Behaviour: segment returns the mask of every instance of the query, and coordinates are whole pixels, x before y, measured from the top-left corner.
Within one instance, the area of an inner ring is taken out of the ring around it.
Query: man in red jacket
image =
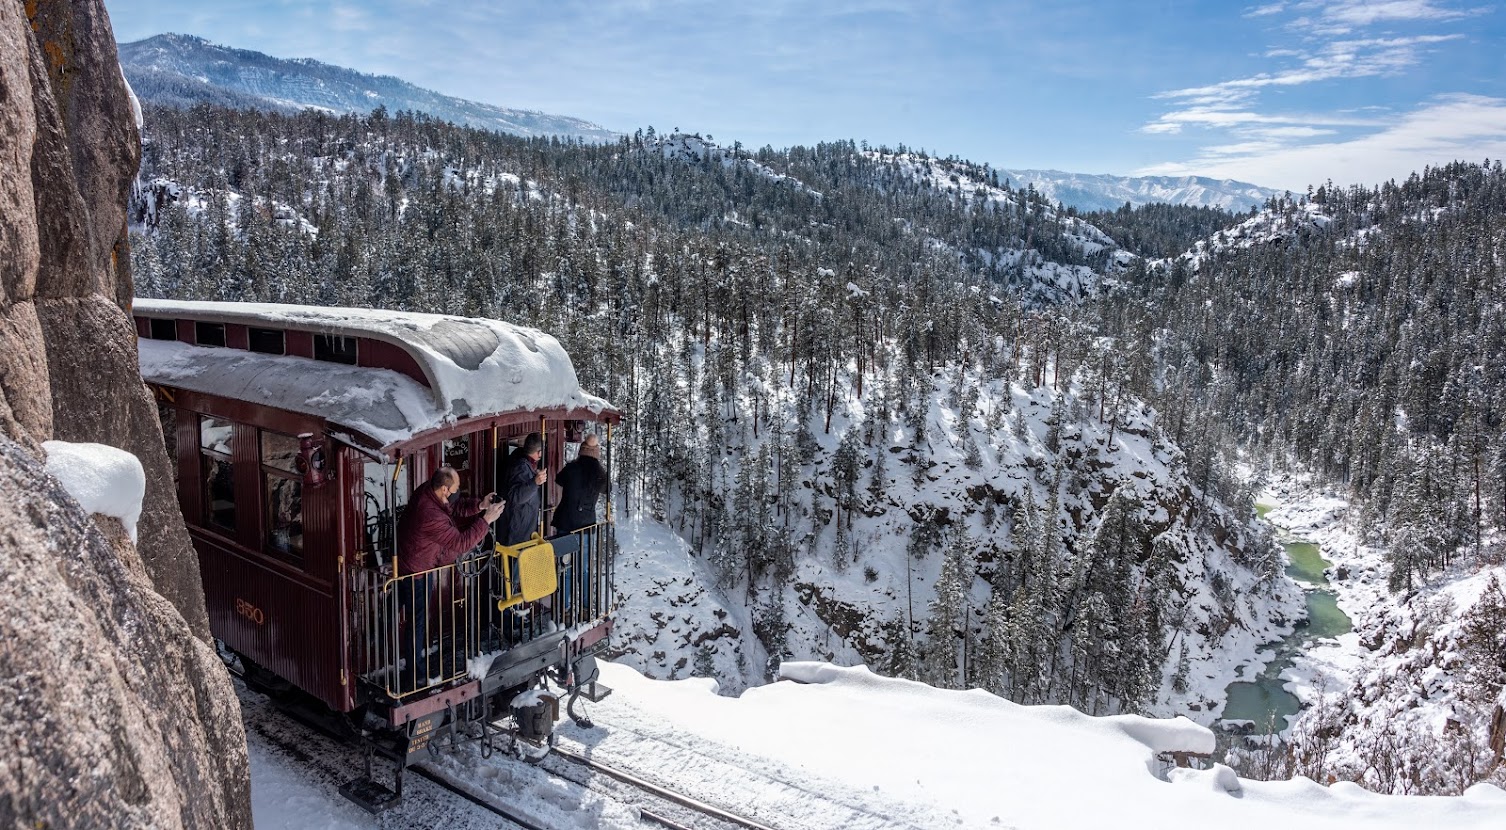
[[[398,601],[408,621],[408,636],[400,645],[400,653],[410,662],[405,676],[406,686],[415,689],[437,682],[443,671],[442,656],[431,655],[434,645],[429,636],[429,610],[433,596],[441,581],[435,569],[452,564],[462,555],[480,543],[506,506],[490,492],[482,500],[458,499],[460,476],[452,467],[443,467],[414,492],[398,526],[398,576],[406,578],[397,583]]]
[[[450,467],[441,467],[426,483],[415,490],[398,526],[398,562],[401,575],[414,574],[454,563],[458,557],[478,545],[505,507],[505,502],[497,501],[495,493],[489,493],[483,500],[457,499],[460,483],[458,472]]]

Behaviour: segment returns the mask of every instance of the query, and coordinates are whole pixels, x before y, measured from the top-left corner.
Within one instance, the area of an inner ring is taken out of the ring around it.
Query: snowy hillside
[[[949,195],[979,211],[1010,212],[1029,217],[1032,221],[1057,227],[1064,248],[1055,258],[1028,244],[1010,248],[961,248],[958,255],[977,259],[981,267],[1011,272],[1011,284],[1029,301],[1041,304],[1079,302],[1092,295],[1105,271],[1113,273],[1137,259],[1092,224],[1076,217],[1059,215],[1055,207],[1036,197],[1033,202],[1025,190],[1010,189],[996,171],[990,172],[969,163],[906,152],[895,153],[876,150],[863,155],[898,172],[901,177]],[[909,233],[924,233],[925,229],[905,225]]]
[[[1206,240],[1201,240],[1191,249],[1176,259],[1196,271],[1207,260],[1232,249],[1244,249],[1287,241],[1300,232],[1325,229],[1333,221],[1321,204],[1309,200],[1296,203],[1290,203],[1277,210],[1266,209],[1230,228],[1217,232]],[[1163,260],[1153,264],[1166,264]]]
[[[1448,793],[1504,773],[1487,747],[1488,723],[1506,677],[1506,598],[1501,591],[1506,487],[1502,433],[1506,315],[1496,298],[1502,288],[1495,262],[1503,174],[1500,166],[1455,162],[1372,188],[1323,186],[1302,197],[1282,197],[1237,227],[1224,230],[1151,272],[1138,298],[1127,280],[1124,300],[1149,315],[1167,391],[1156,402],[1217,442],[1258,464],[1303,471],[1323,499],[1295,488],[1275,494],[1273,519],[1321,546],[1322,557],[1332,562],[1325,588],[1337,598],[1335,635],[1298,659],[1295,670],[1282,676],[1312,708],[1300,717],[1287,743],[1252,763],[1327,779],[1355,780],[1382,791]]]
[[[464,125],[525,136],[561,135],[593,141],[614,141],[619,135],[589,121],[535,111],[512,109],[453,97],[415,86],[394,77],[370,75],[308,59],[286,60],[251,51],[221,46],[192,35],[166,34],[119,46],[120,64],[133,89],[144,102],[184,107],[200,103],[289,111],[311,108],[337,113],[368,113],[382,105],[390,112],[412,110]]]
[[[214,190],[199,188],[185,188],[167,178],[156,177],[144,182],[139,179],[134,182],[128,203],[128,220],[130,229],[139,232],[156,229],[163,213],[173,205],[181,205],[188,216],[199,219],[211,213],[228,228],[240,233],[236,218],[242,210],[282,227],[292,229],[311,238],[318,236],[318,229],[290,205],[254,195],[248,199],[245,195],[229,188]]]
[[[1461,798],[1381,796],[1347,785],[1323,787],[1305,779],[1275,782],[1244,781],[1220,764],[1206,770],[1174,768],[1161,754],[1169,751],[1211,751],[1213,734],[1183,719],[1157,721],[1131,716],[1090,718],[1064,706],[1020,706],[979,691],[945,691],[816,662],[785,665],[785,681],[748,691],[736,699],[717,695],[710,681],[654,682],[620,665],[603,664],[603,681],[615,690],[604,702],[589,706],[595,729],[561,724],[562,747],[772,827],[788,830],[843,828],[1004,828],[1054,830],[1061,828],[1214,826],[1234,830],[1384,830],[1441,826],[1461,830],[1496,828],[1506,805],[1506,792],[1479,784]],[[249,724],[256,824],[259,828],[354,828],[370,826],[371,818],[338,796],[339,775],[309,775],[307,769],[338,766],[351,753],[291,723],[252,695],[242,694]],[[563,830],[644,827],[638,806],[499,755],[485,760],[471,746],[425,765],[538,825]],[[411,775],[407,804],[382,819],[382,827],[429,827],[438,822],[453,830],[496,826],[497,819]]]
[[[740,168],[771,181],[787,183],[798,190],[818,199],[822,197],[821,193],[810,188],[798,179],[778,173],[767,166],[737,153],[734,149],[721,146],[708,137],[678,132],[657,136],[645,142],[643,152],[662,156],[667,159],[690,162],[716,164],[727,169]]]
[[[732,692],[768,679],[769,656],[881,667],[888,673],[913,673],[939,685],[997,688],[981,655],[1010,638],[992,600],[1025,602],[1028,592],[1014,589],[1040,547],[1058,588],[1038,588],[1054,598],[1025,613],[1054,618],[1065,646],[1077,608],[1095,592],[1123,607],[1096,624],[1118,626],[1132,603],[1168,627],[1145,635],[1155,642],[1143,665],[1152,673],[1137,705],[1158,713],[1188,713],[1210,724],[1223,705],[1225,686],[1240,673],[1259,671],[1262,645],[1286,634],[1303,614],[1300,591],[1276,570],[1270,541],[1196,491],[1187,481],[1186,461],[1153,423],[1153,414],[1130,403],[1119,416],[1098,421],[1093,390],[1077,384],[1063,390],[951,373],[929,384],[919,422],[890,409],[900,390],[880,385],[861,399],[846,395],[836,404],[830,431],[811,435],[811,453],[791,477],[802,483],[778,517],[772,497],[757,496],[782,442],[774,435],[729,434],[743,448],[722,461],[723,497],[738,510],[767,510],[776,534],[795,548],[783,581],[749,580],[740,563],[751,533],[733,516],[702,544],[694,545],[639,516],[624,521],[617,583],[623,605],[615,644],[624,662],[657,677],[715,676]],[[1116,493],[1131,509],[1140,540],[1131,562],[1095,557],[1094,541]],[[1051,686],[1061,678],[1043,677],[1040,688],[1017,689],[1022,699],[1074,700],[1085,708],[1116,708],[1122,679],[1100,678],[1111,690],[1094,697]],[[666,516],[693,540],[702,533],[671,499]],[[1041,643],[1022,644],[1055,663],[1057,629],[1047,626]],[[953,654],[951,668],[906,660],[904,654]],[[1130,653],[1144,647],[1107,628],[1099,633]],[[737,425],[752,421],[752,399],[742,399],[734,410]],[[1157,578],[1152,548],[1164,550],[1170,572]],[[938,629],[930,620],[955,614],[956,628]],[[1063,654],[1062,665],[1090,659]],[[960,590],[950,609],[942,596]]]
[[[1013,209],[1029,209],[1021,190],[1004,187],[999,183],[984,179],[973,165],[911,153],[889,154],[878,151],[870,151],[869,156],[884,163],[895,165],[909,177],[940,190],[953,192],[967,200],[994,204]],[[1113,247],[1113,241],[1092,225],[1073,217],[1059,217],[1078,236],[1083,246]],[[1055,209],[1046,204],[1040,209],[1050,218],[1058,218]],[[1099,248],[1089,248],[1090,253]]]
[[[1084,211],[1115,210],[1128,203],[1133,206],[1155,203],[1220,208],[1233,212],[1242,212],[1261,205],[1282,191],[1227,179],[1219,180],[1196,176],[1174,177],[1131,177],[1102,174],[1069,173],[1053,170],[1008,169],[999,171],[1001,176],[1006,176],[1016,188],[1032,187],[1050,200]]]

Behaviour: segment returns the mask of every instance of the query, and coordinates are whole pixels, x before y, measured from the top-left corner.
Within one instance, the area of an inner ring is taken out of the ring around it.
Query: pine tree
[[[856,487],[860,472],[860,450],[858,438],[859,430],[855,427],[850,427],[843,435],[841,442],[833,456],[831,468],[836,487],[836,504],[838,513],[839,529],[844,531],[851,526],[852,520],[851,513],[856,504]]]
[[[1191,670],[1190,654],[1186,642],[1181,645],[1179,655],[1171,683],[1172,690],[1178,694],[1185,694],[1190,690],[1189,681]]]
[[[1012,640],[1011,635],[1010,603],[1003,592],[995,589],[991,594],[985,610],[981,640],[975,658],[972,662],[971,683],[1001,697],[1008,697],[1010,689],[1010,673]]]
[[[889,646],[885,663],[881,672],[888,676],[913,680],[917,678],[917,663],[913,640],[908,622],[902,617],[895,617],[884,626],[886,640]]]
[[[962,550],[950,549],[944,552],[941,571],[936,584],[936,593],[929,607],[926,625],[926,651],[922,660],[922,680],[937,688],[958,688],[960,676],[958,637],[963,609],[963,591],[961,573]]]
[[[692,670],[692,675],[698,677],[707,677],[715,679],[719,676],[715,666],[713,652],[709,644],[702,644],[697,650]]]

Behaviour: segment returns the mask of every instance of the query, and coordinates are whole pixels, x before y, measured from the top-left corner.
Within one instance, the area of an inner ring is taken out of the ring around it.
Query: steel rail
[[[684,825],[640,807],[639,810],[639,816],[641,820],[652,822],[663,826],[672,830],[693,830],[687,826]]]
[[[675,791],[660,786],[639,777],[561,748],[556,747],[551,754],[567,760],[575,764],[610,777],[655,796],[719,820],[750,830],[776,830],[759,822],[726,811],[707,803]]]
[[[436,785],[498,816],[527,830],[551,830],[516,814],[478,795],[441,774],[433,772],[424,765],[419,764],[408,767],[408,771],[414,773]]]

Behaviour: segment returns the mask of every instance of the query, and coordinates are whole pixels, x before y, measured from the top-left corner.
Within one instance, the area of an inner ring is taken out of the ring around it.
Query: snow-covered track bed
[[[594,799],[618,805],[616,813],[633,818],[633,826],[647,823],[677,830],[779,830],[723,811],[665,789],[641,783],[633,783],[630,776],[599,768],[591,770],[552,754],[536,767],[526,767],[523,762],[506,758],[479,762],[483,766],[464,768],[475,759],[452,758],[449,762],[418,764],[409,770],[476,804],[527,828],[540,828],[539,821],[548,821],[541,816],[536,821],[532,816],[539,804],[553,802],[553,807],[562,808],[569,802],[584,804]],[[523,789],[533,808],[515,806],[516,793],[500,794],[497,787],[488,785],[488,775],[475,775],[478,769],[496,772],[504,767],[524,767],[529,773],[551,777],[574,793],[559,791],[555,796],[540,797],[541,787]],[[623,826],[616,824],[604,824],[598,826]]]
[[[619,722],[611,724],[611,740],[595,746],[575,742],[586,735],[566,727],[561,745],[541,764],[551,772],[578,781],[584,771],[593,787],[602,787],[604,776],[670,807],[647,807],[650,811],[697,828],[722,826],[744,830],[822,830],[836,826],[849,830],[922,830],[902,816],[914,810],[874,811],[872,803],[854,803],[829,788],[814,788],[808,771],[788,769],[764,759],[755,760],[735,748],[698,740],[693,744],[653,728],[637,729]],[[691,809],[701,817],[691,823],[676,817]],[[621,801],[632,796],[619,789],[611,797]],[[944,827],[948,819],[940,817],[927,827]],[[706,824],[718,820],[718,814],[729,817],[722,824]],[[638,713],[645,726],[653,720]]]
[[[559,827],[650,826],[696,830],[798,830],[806,824],[770,826],[567,751],[552,753],[536,766],[511,758],[482,759],[473,745],[409,767],[402,805],[381,815],[383,830],[431,828],[519,828],[523,830],[554,830]],[[261,694],[246,688],[237,669],[230,667],[242,705],[243,718],[253,757],[270,756],[267,760],[296,771],[303,785],[324,792],[333,802],[344,805],[338,789],[362,771],[365,757],[361,747],[310,723]],[[559,824],[560,814],[579,812],[582,823]],[[350,804],[349,815],[358,821],[366,814]],[[894,826],[859,824],[850,826]]]
[[[697,830],[725,827],[740,830],[778,830],[764,823],[731,813],[711,804],[646,780],[638,776],[567,750],[557,749],[543,762],[550,773],[579,784],[599,790],[617,800],[625,800],[625,793],[612,791],[625,786],[636,792],[642,800],[637,802],[640,814],[645,820],[670,828],[693,827]],[[603,775],[614,783],[602,781]]]
[[[342,741],[300,721],[262,695],[249,691],[238,680],[236,684],[253,765],[259,758],[297,772],[301,785],[321,791],[334,804],[342,805],[342,816],[330,816],[329,826],[358,825],[371,817],[339,795],[339,788],[364,770],[364,753],[360,746]],[[434,827],[454,828],[520,828],[524,830],[539,830],[539,826],[474,798],[458,799],[444,785],[423,780],[430,777],[422,774],[407,776],[403,806],[382,815],[382,830],[427,830]]]
[[[481,808],[525,830],[550,830],[521,815],[509,806],[498,801],[466,780],[453,778],[441,771],[434,771],[421,764],[409,768],[409,772],[423,778]]]

